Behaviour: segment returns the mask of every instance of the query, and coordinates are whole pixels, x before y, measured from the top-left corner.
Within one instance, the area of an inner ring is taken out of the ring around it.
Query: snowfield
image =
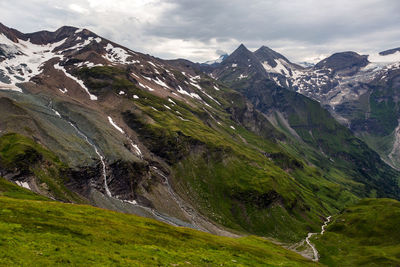
[[[4,34],[0,34],[0,39],[1,47],[6,54],[7,59],[1,62],[0,67],[0,76],[3,75],[8,82],[0,82],[0,89],[14,90],[21,92],[23,91],[17,87],[17,83],[28,82],[33,77],[41,73],[42,73],[42,64],[55,57],[62,58],[62,55],[52,51],[56,48],[63,44],[66,40],[66,38],[58,42],[45,45],[37,45],[30,42],[30,40],[25,41],[18,38],[18,43],[15,43],[11,40],[7,38]]]

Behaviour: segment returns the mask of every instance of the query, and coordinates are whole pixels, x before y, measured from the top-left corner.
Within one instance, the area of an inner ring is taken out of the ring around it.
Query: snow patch
[[[95,39],[94,37],[88,37],[88,39],[87,39],[82,42],[78,43],[75,45],[64,50],[80,50],[87,46],[88,45],[92,43]],[[80,41],[81,39],[78,40],[78,37],[76,40]]]
[[[90,100],[96,100],[98,99],[97,96],[93,95],[89,92],[89,89],[83,84],[85,83],[67,72],[64,67],[60,66],[58,62],[57,64],[54,65],[54,67],[55,69],[63,71],[65,75],[69,78],[73,80],[77,83],[86,91],[90,98]]]
[[[274,67],[270,66],[267,61],[263,62],[262,64],[265,70],[268,72],[276,73],[281,74],[287,76],[289,76],[290,73],[288,69],[285,65],[288,63],[282,59],[278,59],[274,61],[278,64]]]
[[[125,134],[125,133],[118,125],[114,123],[113,119],[109,116],[108,115],[108,119],[111,125],[115,128],[120,132],[123,134]]]
[[[16,184],[20,186],[29,190],[31,190],[31,189],[28,183],[26,182],[20,181],[16,181]]]
[[[131,59],[128,59],[132,57],[126,50],[120,47],[115,47],[110,43],[109,42],[105,48],[107,52],[107,54],[102,56],[109,61],[114,63],[127,64],[140,63],[140,61],[139,61]]]
[[[99,66],[103,66],[103,64],[94,64],[93,62],[85,61],[87,62],[82,62],[74,64],[79,68],[85,66],[89,68],[91,68]]]
[[[392,54],[386,55],[372,54],[368,56],[368,60],[373,63],[391,63],[400,62],[400,51],[398,51]]]
[[[22,90],[17,87],[15,84],[29,81],[33,77],[39,75],[42,71],[43,63],[55,57],[63,58],[61,57],[63,56],[53,51],[65,42],[67,38],[55,43],[51,43],[44,45],[39,45],[31,43],[29,39],[26,41],[19,39],[17,43],[15,43],[11,40],[7,38],[4,34],[0,34],[0,42],[2,50],[4,50],[7,58],[0,63],[0,73],[7,77],[9,81],[0,83],[0,89],[12,90],[22,92]]]
[[[190,84],[200,90],[202,90],[202,89],[197,83],[191,82],[190,83]]]
[[[178,85],[178,91],[177,89],[178,93],[180,93],[181,94],[190,96],[191,98],[195,98],[199,100],[202,100],[200,96],[198,94],[194,93],[190,93],[181,88],[182,87]]]
[[[156,80],[152,79],[152,81],[159,85],[163,87],[167,88],[171,89],[170,88],[166,83],[162,81],[157,77],[156,76]]]
[[[240,80],[248,77],[248,75],[240,74],[241,75],[237,78]]]
[[[183,118],[183,117],[179,116],[177,117],[183,121],[191,121]]]
[[[150,87],[139,82],[138,81],[139,86],[140,86],[145,89],[148,89],[150,91],[154,91],[154,89]]]

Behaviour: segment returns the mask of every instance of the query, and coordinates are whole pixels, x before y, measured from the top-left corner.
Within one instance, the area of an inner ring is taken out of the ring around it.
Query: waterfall
[[[100,160],[102,167],[102,175],[104,182],[104,186],[107,196],[112,197],[112,195],[108,187],[107,181],[106,166],[104,159],[104,158],[99,151],[98,147],[81,131],[78,128],[75,124],[63,117],[62,117],[60,113],[52,107],[52,102],[50,102],[49,106],[52,111],[56,114],[56,116],[64,120],[75,129],[78,134],[79,135],[92,147]]]

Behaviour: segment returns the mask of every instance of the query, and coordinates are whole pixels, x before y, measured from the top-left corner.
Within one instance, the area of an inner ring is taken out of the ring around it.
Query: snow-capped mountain
[[[165,128],[174,129],[195,123],[202,123],[190,109],[201,111],[204,120],[212,120],[206,125],[231,129],[235,123],[229,122],[215,113],[215,109],[223,109],[218,99],[223,89],[219,83],[194,70],[171,66],[168,62],[129,49],[99,36],[89,30],[72,27],[63,27],[53,32],[44,31],[27,34],[0,25],[0,133],[15,132],[29,136],[55,153],[68,167],[67,173],[69,177],[68,190],[59,184],[67,192],[61,197],[33,175],[26,177],[0,167],[0,173],[14,181],[49,197],[65,201],[76,201],[67,194],[77,194],[94,205],[154,218],[169,223],[223,234],[224,230],[220,229],[198,214],[192,206],[181,199],[172,189],[167,178],[171,172],[169,165],[182,158],[180,150],[164,138],[160,136],[151,144],[138,137],[150,135],[141,128],[133,130],[140,122],[142,126],[160,120],[164,123],[168,121],[177,125]],[[173,142],[177,142],[186,135],[180,130]],[[158,189],[152,192],[146,192],[153,187]],[[159,148],[153,146],[160,141]]]
[[[228,54],[222,54],[218,59],[212,60],[207,61],[201,64],[209,65],[212,65],[218,63],[220,63],[228,57]]]
[[[207,70],[218,79],[233,81],[242,80],[242,84],[247,80],[254,81],[256,72],[260,81],[267,77],[278,85],[288,89],[302,94],[317,101],[334,115],[336,119],[354,131],[372,147],[378,151],[382,158],[394,166],[400,167],[400,161],[396,159],[400,154],[396,154],[398,150],[395,146],[397,142],[398,125],[397,121],[400,117],[398,110],[397,78],[400,67],[400,49],[396,48],[369,55],[361,55],[355,52],[346,52],[336,53],[322,60],[313,66],[306,68],[292,63],[282,55],[266,47],[262,47],[253,53],[249,51],[240,54],[255,65],[262,65],[263,69],[250,70],[250,65],[236,69],[232,66],[228,68],[229,57],[223,62],[211,70]],[[383,151],[382,146],[377,143],[386,138],[391,140],[391,145]],[[387,103],[387,107],[383,107],[381,103]],[[384,88],[393,88],[386,92]],[[392,118],[389,123],[387,118]],[[389,114],[397,114],[393,116]]]

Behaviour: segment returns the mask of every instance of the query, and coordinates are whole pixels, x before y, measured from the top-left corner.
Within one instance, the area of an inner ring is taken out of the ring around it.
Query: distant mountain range
[[[387,50],[373,55],[360,55],[355,52],[346,52],[336,53],[322,60],[314,65],[300,66],[291,62],[280,54],[266,47],[262,47],[253,53],[254,57],[241,45],[232,55],[232,57],[218,64],[213,65],[213,69],[206,71],[218,79],[225,79],[224,75],[230,73],[232,79],[242,80],[249,77],[249,73],[253,72],[252,66],[258,65],[258,71],[263,78],[267,77],[278,85],[306,96],[319,102],[325,108],[341,123],[349,128],[360,138],[380,154],[383,160],[395,168],[400,168],[400,151],[398,147],[398,128],[400,116],[397,98],[397,82],[400,66],[400,48]],[[235,67],[237,57],[242,61],[238,60],[240,67]],[[249,61],[254,64],[244,64],[243,59]],[[260,67],[260,63],[264,67],[264,72]]]

